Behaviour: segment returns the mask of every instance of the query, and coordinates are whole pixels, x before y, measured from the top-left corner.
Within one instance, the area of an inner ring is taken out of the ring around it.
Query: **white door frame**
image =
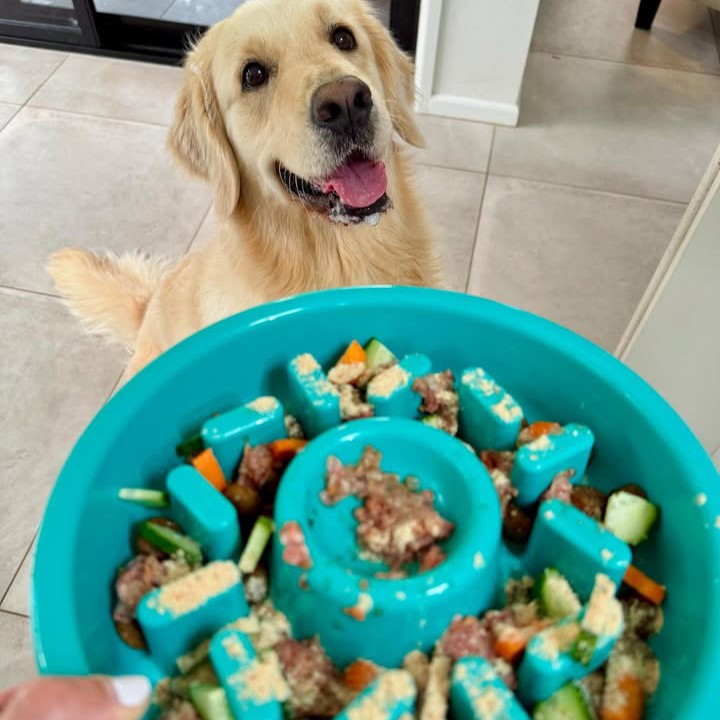
[[[415,61],[415,82],[418,90],[416,109],[419,113],[513,126],[518,124],[520,91],[540,0],[422,0],[419,16]],[[466,94],[459,94],[437,86],[440,69],[450,62],[454,72],[468,78]],[[472,29],[473,47],[463,42],[454,42],[456,36],[468,28]],[[441,35],[446,41],[442,49]]]
[[[617,348],[616,354],[647,380],[668,399],[696,433],[708,452],[715,455],[720,467],[720,151],[719,147]]]

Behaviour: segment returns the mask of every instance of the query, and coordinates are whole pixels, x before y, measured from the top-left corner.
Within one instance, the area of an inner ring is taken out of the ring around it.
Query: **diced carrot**
[[[666,588],[650,578],[634,566],[629,564],[623,579],[624,583],[633,589],[644,598],[656,605],[660,605],[664,601],[666,593]]]
[[[512,663],[516,661],[523,653],[530,639],[529,634],[520,629],[512,627],[508,627],[501,632],[494,645],[494,650],[495,654],[507,662]]]
[[[291,459],[301,450],[307,445],[308,441],[303,439],[291,438],[286,438],[270,442],[270,451],[275,459],[287,462]]]
[[[553,434],[558,434],[562,429],[559,423],[542,421],[537,421],[528,426],[527,430],[533,438],[539,438],[544,435]]]
[[[627,673],[617,679],[611,699],[604,702],[601,714],[601,720],[642,720],[644,714],[645,698],[641,680],[633,674]]]
[[[216,489],[223,493],[227,486],[227,482],[223,472],[211,448],[207,448],[191,459],[191,463],[199,473],[205,477]]]
[[[338,362],[338,364],[345,364],[361,362],[366,363],[366,354],[364,349],[358,342],[357,340],[353,340],[341,357]]]
[[[351,690],[355,692],[361,692],[372,683],[378,674],[378,670],[374,663],[363,659],[358,659],[346,667],[343,673],[344,684]]]
[[[510,663],[516,662],[524,652],[531,638],[538,632],[548,625],[546,621],[535,621],[530,625],[519,628],[509,625],[502,627],[496,640],[494,646],[494,651],[497,656]]]

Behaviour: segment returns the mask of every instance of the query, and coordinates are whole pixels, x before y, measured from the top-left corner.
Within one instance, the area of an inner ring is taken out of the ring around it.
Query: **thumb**
[[[95,676],[82,678],[68,677],[49,677],[37,679],[0,693],[0,720],[140,720],[149,704],[151,689],[150,681],[143,676],[132,676],[114,677]]]

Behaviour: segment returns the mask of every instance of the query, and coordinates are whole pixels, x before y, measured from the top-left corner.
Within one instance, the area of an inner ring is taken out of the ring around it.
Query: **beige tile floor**
[[[429,147],[416,153],[418,182],[431,214],[452,287],[505,301],[553,318],[613,350],[720,139],[720,61],[710,13],[695,0],[664,0],[651,35],[631,30],[636,1],[542,0],[523,96],[520,127],[513,129],[428,117],[419,118]],[[0,45],[0,354],[0,509],[0,689],[32,674],[28,595],[33,541],[51,484],[74,440],[114,388],[124,363],[122,354],[84,335],[56,298],[42,268],[49,251],[68,243],[120,250],[138,247],[179,256],[208,239],[216,226],[207,189],[185,178],[171,163],[163,144],[181,74],[178,69]]]

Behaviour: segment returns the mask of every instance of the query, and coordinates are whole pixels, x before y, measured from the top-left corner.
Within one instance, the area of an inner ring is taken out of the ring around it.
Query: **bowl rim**
[[[104,459],[113,435],[153,396],[156,387],[170,382],[177,373],[225,344],[229,338],[264,324],[300,313],[332,307],[385,305],[416,310],[425,308],[482,318],[492,325],[511,325],[514,331],[566,354],[611,385],[621,389],[627,400],[646,416],[653,417],[658,433],[687,469],[687,477],[694,489],[708,496],[702,511],[709,531],[708,552],[719,572],[711,586],[711,606],[720,607],[720,529],[714,531],[715,518],[720,516],[720,486],[708,481],[719,476],[708,454],[677,412],[643,379],[608,352],[571,331],[534,314],[487,299],[445,290],[399,286],[365,286],[317,291],[256,306],[204,328],[167,351],[126,384],[99,411],[74,446],[61,471],[49,497],[39,531],[30,591],[30,620],[35,658],[40,674],[90,674],[73,617],[66,623],[57,623],[52,607],[63,600],[74,607],[73,572],[74,542],[69,542],[67,529],[82,510],[85,492]],[[681,714],[688,720],[701,719],[714,702],[715,674],[720,668],[720,643],[706,642],[699,662],[694,692],[687,695]],[[720,612],[704,621],[704,635],[720,639]]]

